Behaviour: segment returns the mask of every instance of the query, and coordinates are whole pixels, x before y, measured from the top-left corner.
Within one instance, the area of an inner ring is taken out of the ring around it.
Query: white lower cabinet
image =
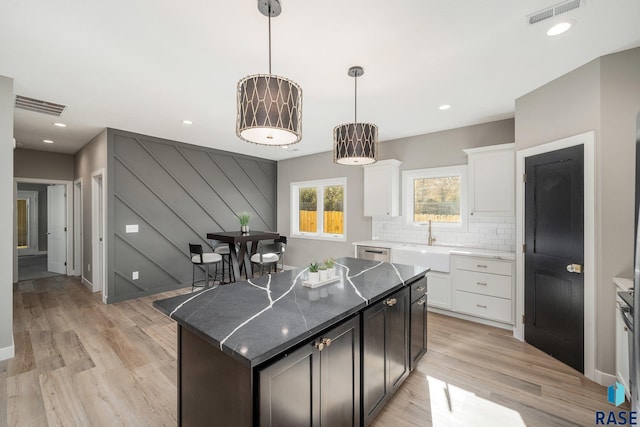
[[[427,275],[427,287],[428,297],[427,301],[428,306],[449,310],[452,310],[452,292],[451,288],[450,273],[430,272]]]
[[[491,259],[476,257],[453,255],[452,260],[453,310],[457,312],[512,325],[514,321],[514,303],[513,299],[514,289],[513,261]]]

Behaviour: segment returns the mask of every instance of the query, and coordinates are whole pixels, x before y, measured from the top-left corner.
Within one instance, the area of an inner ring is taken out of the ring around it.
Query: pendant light
[[[344,124],[335,127],[333,132],[334,138],[334,162],[343,165],[365,165],[375,163],[378,157],[377,148],[377,141],[378,129],[376,125],[368,123],[357,123],[357,78],[364,74],[363,68],[358,66],[354,66],[349,69],[348,75],[355,78],[355,94],[354,123]]]
[[[269,74],[249,75],[239,81],[237,89],[237,114],[236,133],[240,139],[257,144],[273,146],[291,145],[300,142],[302,135],[302,90],[298,84],[288,79],[271,74],[271,18],[281,14],[281,5],[279,0],[258,0],[258,10],[269,19]]]

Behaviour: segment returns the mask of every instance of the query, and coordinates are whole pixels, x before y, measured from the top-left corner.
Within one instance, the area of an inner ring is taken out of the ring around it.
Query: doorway
[[[525,309],[525,341],[579,371],[584,372],[584,277],[582,273],[584,262],[584,176],[583,145],[578,145],[525,158],[525,281],[524,285]]]
[[[16,202],[17,218],[17,241],[18,256],[35,255],[38,251],[38,192],[34,191],[20,190],[19,186],[18,195]]]
[[[71,256],[73,242],[69,235],[72,229],[71,218],[71,198],[67,196],[71,188],[71,182],[54,180],[19,178],[14,178],[15,203],[14,228],[14,268],[13,281],[32,280],[62,274],[70,274],[71,267],[67,261]]]
[[[92,263],[91,268],[92,288],[93,292],[102,292],[102,299],[106,304],[107,298],[107,289],[105,277],[105,250],[104,246],[105,224],[105,214],[104,210],[106,206],[105,200],[104,181],[104,168],[92,173],[91,178],[92,228]]]
[[[583,305],[584,309],[583,330],[584,347],[583,368],[586,377],[602,384],[607,383],[607,377],[595,369],[595,279],[596,275],[595,266],[595,238],[596,234],[595,221],[595,132],[591,131],[521,150],[517,152],[516,172],[518,177],[524,177],[525,169],[525,160],[530,157],[574,146],[584,146],[584,180],[583,184],[584,204],[584,228],[583,232],[584,252],[584,267],[583,271],[584,289]],[[514,329],[514,337],[525,341],[525,322],[529,313],[525,313],[525,213],[525,185],[523,180],[516,188],[516,247],[524,249],[516,251],[516,323]]]

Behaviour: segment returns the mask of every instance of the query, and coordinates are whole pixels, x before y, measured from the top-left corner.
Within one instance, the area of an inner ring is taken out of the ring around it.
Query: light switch
[[[132,274],[132,280],[137,280],[139,277],[139,272],[137,271],[133,271]]]
[[[126,225],[126,233],[137,233],[138,231],[138,224],[134,224],[130,225]]]

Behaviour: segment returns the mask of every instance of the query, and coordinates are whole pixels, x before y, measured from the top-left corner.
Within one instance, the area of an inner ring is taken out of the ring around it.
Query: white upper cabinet
[[[364,216],[389,216],[387,217],[399,216],[399,169],[401,162],[397,160],[392,159],[379,161],[372,165],[364,166]]]
[[[469,197],[469,209],[470,215],[479,216],[514,216],[515,160],[515,144],[511,143],[463,150],[468,155]]]

